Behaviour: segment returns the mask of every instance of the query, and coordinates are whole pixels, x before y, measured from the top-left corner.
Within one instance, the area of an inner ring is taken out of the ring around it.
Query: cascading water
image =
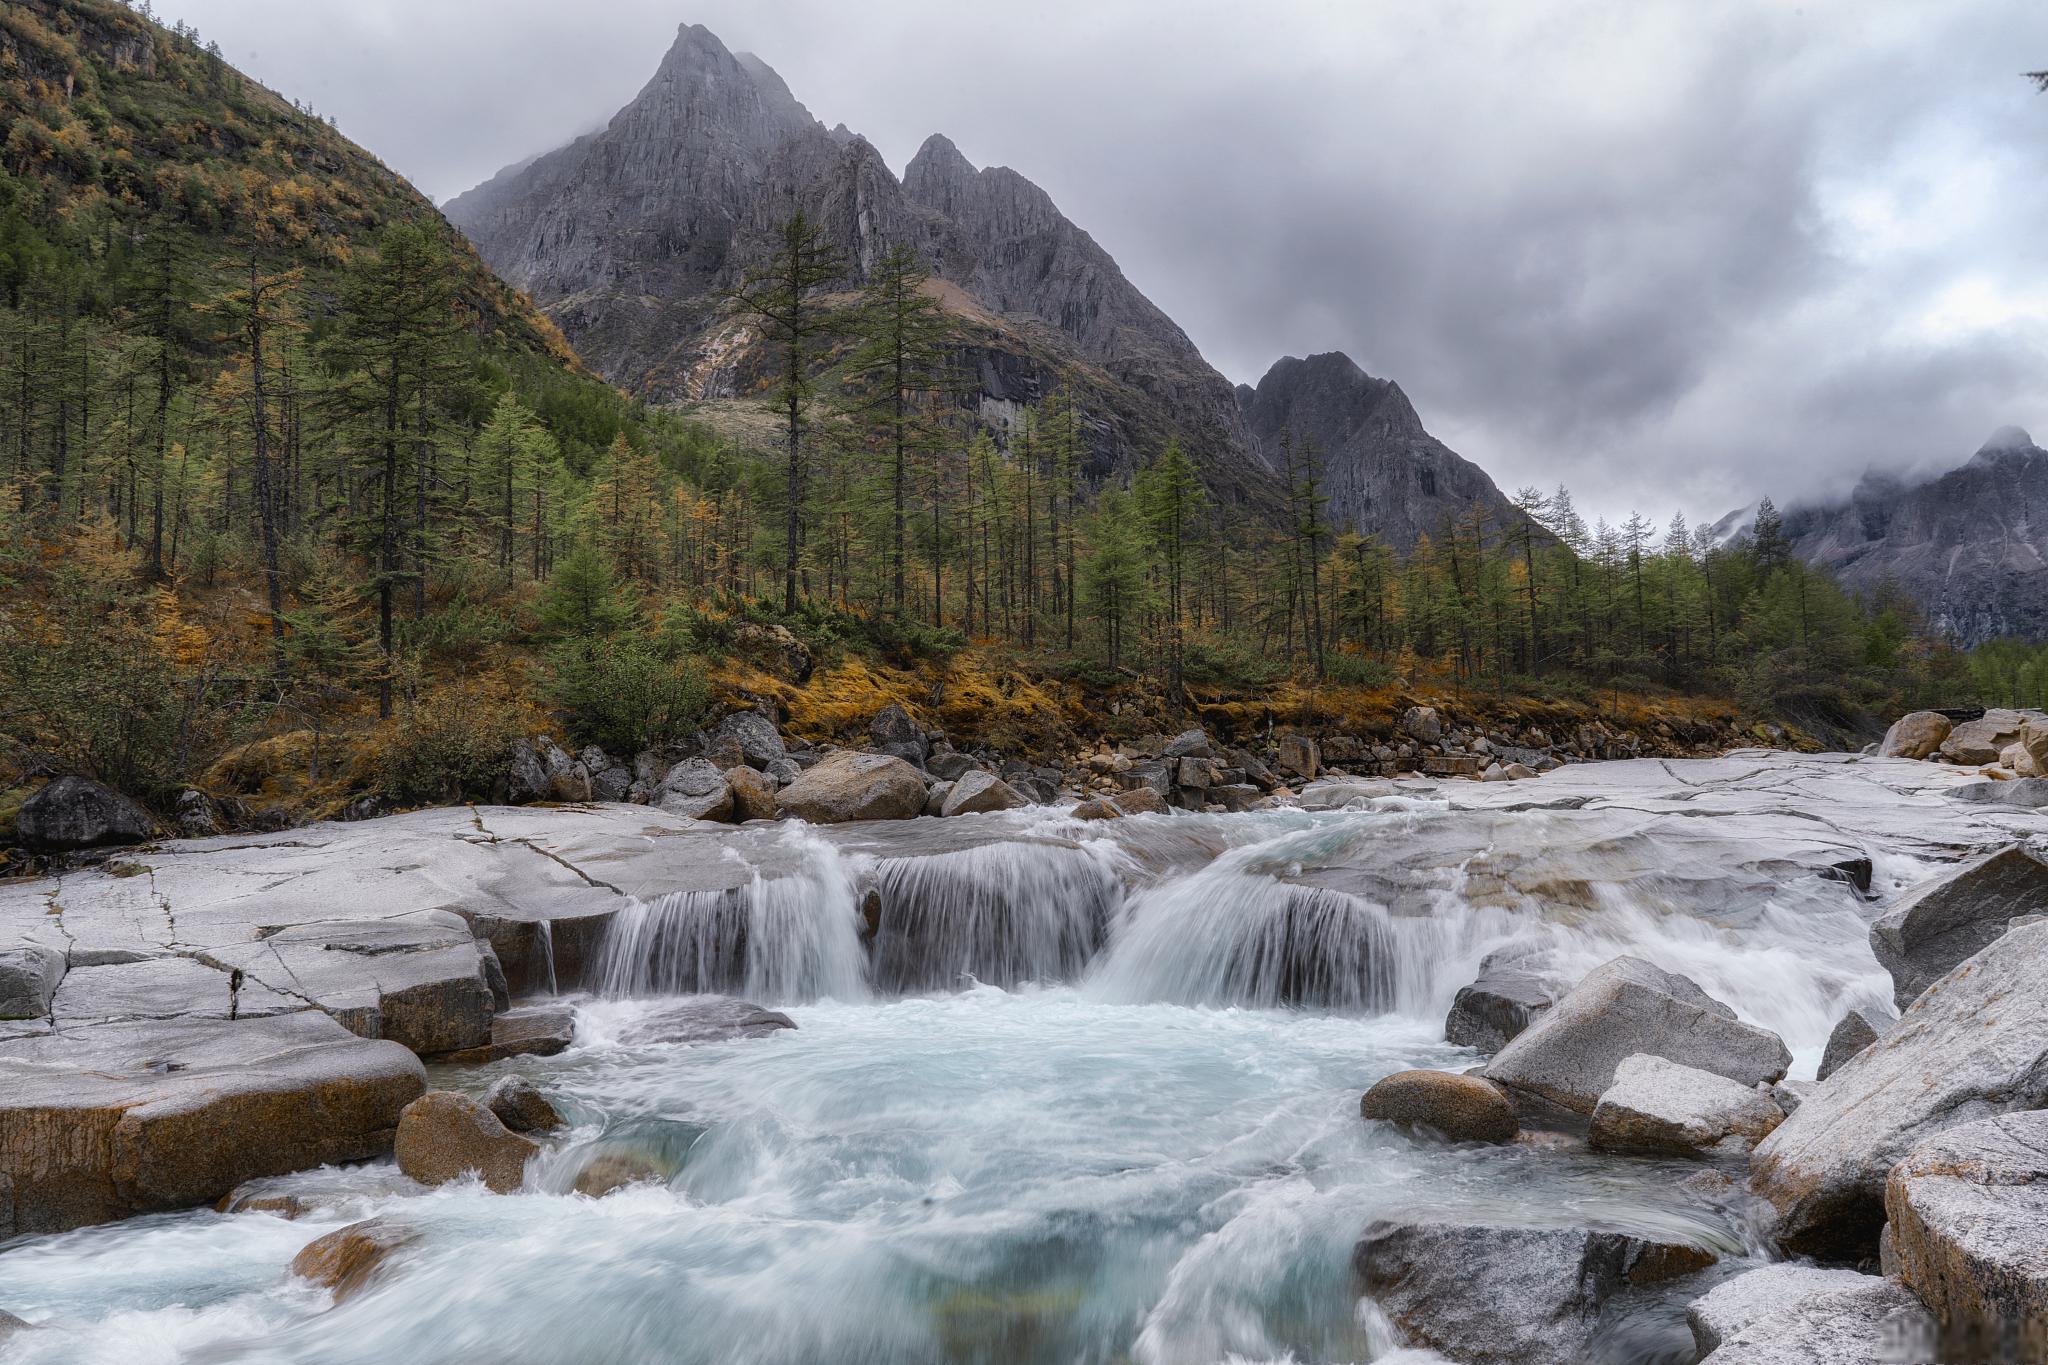
[[[1071,980],[1080,975],[1096,951],[1121,898],[1121,885],[1103,861],[1085,850],[1035,842],[993,844],[946,854],[879,861],[872,872],[880,903],[872,946],[872,980],[885,993],[954,988],[974,982],[1002,986]]]
[[[1562,983],[1622,952],[1677,970],[1789,1041],[1806,1075],[1840,1009],[1883,992],[1865,937],[1869,908],[1747,827],[1715,844],[1711,820],[1580,811],[1469,812],[1407,796],[1345,812],[1147,817],[1089,825],[1040,811],[865,831],[736,831],[721,846],[741,864],[720,888],[651,897],[616,918],[579,1007],[577,1044],[562,1054],[438,1072],[434,1084],[477,1090],[509,1071],[533,1077],[571,1125],[516,1198],[457,1184],[423,1195],[384,1163],[271,1181],[310,1205],[300,1220],[194,1211],[25,1241],[0,1251],[0,1306],[41,1326],[0,1343],[0,1365],[123,1365],[140,1360],[346,1365],[485,1357],[592,1365],[644,1360],[775,1365],[1082,1365],[1415,1360],[1357,1294],[1348,1253],[1363,1226],[1379,1216],[1569,1217],[1718,1247],[1728,1267],[1744,1263],[1742,1231],[1680,1189],[1687,1168],[1526,1147],[1442,1147],[1359,1121],[1358,1094],[1393,1069],[1471,1066],[1475,1055],[1442,1042],[1443,1013],[1489,952],[1519,944]],[[292,1255],[316,1236],[368,1216],[400,1221],[417,1235],[361,1293],[337,1305],[284,1274]],[[677,994],[724,991],[786,1011],[798,1027],[725,1042],[681,1046],[660,1023]],[[569,1192],[580,1173],[612,1156],[673,1174],[595,1200]],[[1599,1348],[1596,1365],[1643,1359],[1625,1347]]]

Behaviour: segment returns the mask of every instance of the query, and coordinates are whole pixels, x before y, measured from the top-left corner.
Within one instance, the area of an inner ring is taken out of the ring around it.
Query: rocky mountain
[[[930,137],[897,179],[871,144],[842,125],[826,129],[758,57],[729,50],[704,27],[685,25],[648,86],[603,129],[506,171],[444,206],[489,262],[553,317],[586,360],[615,382],[657,402],[738,399],[753,390],[759,358],[747,333],[726,316],[718,295],[773,250],[777,228],[801,205],[847,255],[855,282],[892,246],[912,244],[935,269],[934,291],[955,317],[964,367],[976,380],[965,399],[994,430],[1007,430],[1025,404],[1072,383],[1091,422],[1091,476],[1129,468],[1178,435],[1224,500],[1270,506],[1278,500],[1277,432],[1290,424],[1311,432],[1320,451],[1332,517],[1346,528],[1377,531],[1402,548],[1478,500],[1498,510],[1507,504],[1485,474],[1429,436],[1396,385],[1367,377],[1341,354],[1282,361],[1247,399],[1205,361],[1185,333],[1126,278],[1112,257],[1031,181],[1008,167],[977,167],[944,135]]]
[[[749,338],[725,316],[718,294],[772,252],[776,230],[801,205],[852,264],[852,285],[892,246],[913,244],[935,268],[935,291],[959,322],[963,359],[978,383],[969,399],[992,426],[1005,427],[1022,407],[1066,381],[1076,385],[1091,420],[1094,473],[1129,464],[1178,433],[1222,490],[1252,496],[1268,482],[1241,427],[1231,389],[1175,324],[1128,281],[1109,254],[1061,213],[1046,192],[1007,167],[976,168],[942,135],[929,139],[898,180],[871,144],[842,126],[827,130],[758,57],[733,53],[702,26],[685,25],[648,86],[603,129],[500,175],[451,201],[444,210],[506,279],[528,291],[592,364],[617,383],[659,402],[741,396],[752,378]]]
[[[1805,561],[1827,569],[1851,590],[1870,592],[1889,579],[1920,603],[1932,628],[1967,646],[2006,635],[2048,640],[2048,454],[2017,426],[1996,431],[1966,463],[1935,478],[1915,481],[1877,473],[1865,474],[1845,502],[1784,508],[1784,528],[1795,552]],[[1745,530],[1754,509],[1725,518],[1732,530]]]
[[[1376,533],[1403,552],[1422,534],[1439,535],[1447,520],[1465,515],[1476,502],[1498,519],[1515,516],[1507,498],[1481,468],[1458,455],[1428,433],[1398,383],[1369,376],[1344,354],[1335,352],[1277,361],[1256,386],[1239,386],[1237,396],[1247,429],[1271,467],[1282,468],[1281,434],[1288,432],[1313,450],[1329,520],[1340,527]]]

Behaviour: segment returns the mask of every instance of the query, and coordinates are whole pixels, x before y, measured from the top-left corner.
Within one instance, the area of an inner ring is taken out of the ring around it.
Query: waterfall
[[[535,921],[535,948],[544,964],[547,994],[551,996],[558,995],[559,991],[552,928],[552,921],[543,918]]]
[[[1038,842],[1005,842],[929,856],[878,860],[872,873],[879,904],[871,947],[872,981],[886,994],[957,988],[969,979],[1003,987],[1078,978],[1095,954],[1122,895],[1119,881],[1101,859],[1086,849]]]
[[[617,915],[606,934],[595,976],[599,995],[732,994],[766,1005],[826,999],[859,1000],[868,995],[855,886],[836,849],[814,835],[793,829],[786,839],[799,846],[792,874],[766,877],[757,867],[747,882],[734,887],[671,892],[649,900],[635,900]]]

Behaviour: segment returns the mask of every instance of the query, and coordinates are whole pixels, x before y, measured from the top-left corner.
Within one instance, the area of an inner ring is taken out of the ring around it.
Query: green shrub
[[[629,754],[681,739],[697,728],[706,708],[708,690],[702,674],[688,657],[639,637],[616,637],[609,639],[580,638],[562,642],[549,651],[547,694],[553,703],[571,713],[570,732],[576,743],[595,743],[613,754]]]
[[[397,723],[380,754],[381,785],[387,795],[404,805],[489,798],[508,771],[513,743],[527,732],[530,716],[510,686],[495,680],[464,680],[440,688],[401,692]]]

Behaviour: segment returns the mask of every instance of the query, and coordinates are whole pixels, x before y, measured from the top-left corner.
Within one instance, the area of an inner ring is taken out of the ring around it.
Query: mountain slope
[[[1174,434],[1187,441],[1219,490],[1243,496],[1266,483],[1253,446],[1244,436],[1230,388],[1179,329],[1129,282],[1106,252],[1060,212],[1043,190],[1007,168],[977,169],[943,136],[929,139],[898,182],[872,145],[841,127],[827,131],[757,57],[729,52],[707,29],[685,25],[648,85],[602,129],[450,200],[445,211],[507,280],[526,289],[609,379],[660,402],[735,397],[750,389],[749,340],[726,321],[718,294],[770,254],[778,226],[800,205],[848,257],[854,282],[891,247],[912,244],[930,261],[960,328],[963,358],[978,387],[966,400],[997,427],[1062,383],[1076,384],[1092,424],[1092,473],[1130,467]]]
[[[2006,635],[2048,640],[2048,455],[2024,430],[2009,426],[1995,433],[1966,463],[1931,480],[1911,483],[1879,473],[1864,476],[1844,504],[1794,507],[1784,512],[1784,528],[1796,555],[1831,572],[1849,589],[1870,593],[1889,580],[1921,604],[1930,626],[1967,646]]]
[[[1398,551],[1407,551],[1421,534],[1439,536],[1444,525],[1468,514],[1476,502],[1498,521],[1518,515],[1488,475],[1429,434],[1398,384],[1366,375],[1348,356],[1334,352],[1277,361],[1255,388],[1241,385],[1237,392],[1247,428],[1271,466],[1282,467],[1282,432],[1313,444],[1328,521],[1340,528],[1377,534]]]

